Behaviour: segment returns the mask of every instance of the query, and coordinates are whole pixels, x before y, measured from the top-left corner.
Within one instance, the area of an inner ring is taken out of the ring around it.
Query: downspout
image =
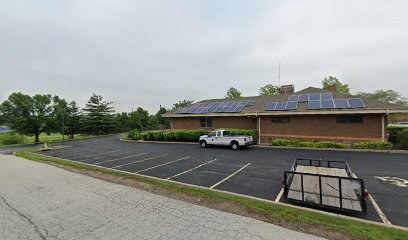
[[[259,115],[258,117],[258,112],[256,112],[256,116],[258,119],[258,145],[262,144],[261,143],[261,120]]]
[[[386,114],[382,116],[382,142],[385,142],[386,138],[385,133],[385,117],[389,115],[389,110],[387,107]]]

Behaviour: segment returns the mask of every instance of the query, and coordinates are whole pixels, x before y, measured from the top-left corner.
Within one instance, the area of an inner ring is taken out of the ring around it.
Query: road
[[[260,221],[188,203],[127,186],[119,185],[68,171],[49,165],[27,160],[9,155],[0,155],[0,240],[25,239],[154,239],[305,239],[321,239],[314,236],[300,233]]]

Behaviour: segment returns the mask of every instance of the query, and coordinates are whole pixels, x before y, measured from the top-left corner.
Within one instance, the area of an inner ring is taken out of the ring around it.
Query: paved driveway
[[[4,240],[25,239],[150,239],[297,239],[321,239],[314,236],[300,233],[253,219],[219,211],[154,194],[131,187],[115,184],[63,170],[52,166],[31,161],[12,156],[0,155],[0,239]]]

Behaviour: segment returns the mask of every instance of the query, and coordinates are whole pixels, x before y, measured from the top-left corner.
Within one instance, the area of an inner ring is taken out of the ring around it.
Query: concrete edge
[[[74,163],[78,163],[86,165],[91,167],[95,167],[111,171],[127,174],[135,175],[135,176],[147,178],[155,180],[162,181],[175,184],[211,191],[247,198],[263,202],[265,203],[274,204],[291,208],[296,209],[322,214],[330,216],[337,217],[345,219],[352,220],[363,223],[372,224],[383,227],[390,228],[398,230],[407,231],[408,233],[408,227],[406,227],[395,225],[389,225],[384,223],[367,220],[339,214],[332,213],[304,207],[300,206],[293,205],[255,197],[247,195],[240,194],[232,192],[215,189],[211,189],[206,187],[184,183],[166,179],[163,179],[151,176],[134,173],[124,171],[90,164],[51,156],[47,156],[48,157],[61,160],[68,161]],[[31,153],[41,156],[45,156],[34,152]]]
[[[348,149],[344,148],[340,149],[332,148],[311,148],[301,147],[303,148],[280,146],[262,145],[256,144],[258,145],[252,145],[248,147],[263,148],[284,149],[305,150],[329,151],[351,152],[363,152],[384,153],[391,153],[404,154],[408,154],[408,150],[383,150],[361,149]],[[121,138],[120,141],[128,142],[141,143],[147,143],[168,144],[182,144],[193,145],[198,143],[188,142],[183,142],[161,141],[151,141],[137,140],[133,140],[125,139]]]

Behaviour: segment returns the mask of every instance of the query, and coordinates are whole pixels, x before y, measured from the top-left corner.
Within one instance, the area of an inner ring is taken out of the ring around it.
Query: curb
[[[111,171],[127,174],[133,175],[144,178],[148,178],[153,180],[162,181],[179,185],[211,191],[247,198],[271,204],[279,205],[291,208],[296,209],[307,211],[345,219],[352,220],[363,223],[371,224],[385,227],[404,231],[408,231],[408,227],[406,227],[395,225],[389,225],[384,223],[367,220],[339,214],[332,213],[304,207],[300,206],[292,205],[286,203],[276,202],[274,201],[237,193],[220,190],[216,189],[212,189],[205,187],[166,179],[159,178],[151,176],[119,170],[106,167],[93,165],[88,163],[74,161],[72,160],[56,157],[50,156],[46,156],[52,158],[62,160],[74,163],[78,163],[92,167],[99,168]],[[30,152],[36,155],[45,156],[36,152]],[[26,159],[32,161],[34,160]],[[63,163],[59,165],[64,165]]]

